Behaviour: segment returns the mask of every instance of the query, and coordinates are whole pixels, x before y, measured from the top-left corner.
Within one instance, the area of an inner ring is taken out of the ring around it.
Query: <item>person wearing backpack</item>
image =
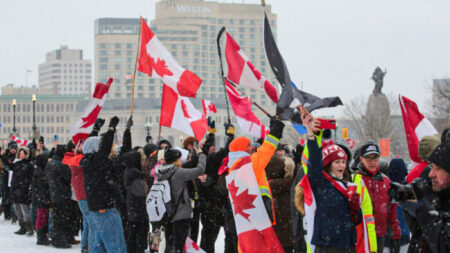
[[[166,248],[165,253],[179,252],[183,252],[183,248],[190,228],[190,221],[192,218],[193,213],[187,187],[187,182],[203,174],[204,174],[206,165],[206,154],[200,153],[197,167],[189,169],[182,169],[181,153],[178,149],[170,149],[166,150],[164,157],[166,165],[158,167],[156,171],[158,181],[168,180],[170,187],[170,192],[173,209],[173,214],[170,214],[169,221],[165,226]]]

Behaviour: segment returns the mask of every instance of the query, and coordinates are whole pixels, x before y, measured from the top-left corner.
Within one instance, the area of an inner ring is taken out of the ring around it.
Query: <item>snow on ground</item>
[[[58,249],[51,246],[41,246],[36,244],[36,233],[33,237],[28,237],[24,235],[17,235],[13,233],[19,229],[19,224],[13,224],[9,221],[5,221],[2,216],[0,219],[0,252],[11,253],[33,253],[50,252],[48,253],[57,252],[81,252],[80,245],[74,245],[69,249]],[[222,228],[215,245],[215,249],[217,253],[224,252],[224,233]],[[199,235],[198,243],[200,243],[201,235]],[[78,237],[75,239],[80,240],[80,238]],[[201,231],[201,224],[200,226],[200,233]]]

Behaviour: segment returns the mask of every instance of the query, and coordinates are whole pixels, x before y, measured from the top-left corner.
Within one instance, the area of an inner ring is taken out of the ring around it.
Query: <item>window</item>
[[[115,54],[116,56],[120,56],[121,55],[121,51],[119,50],[115,50]]]
[[[115,47],[116,49],[120,49],[121,48],[121,44],[119,43],[115,43]]]
[[[132,49],[132,43],[127,43],[126,46],[127,49]]]

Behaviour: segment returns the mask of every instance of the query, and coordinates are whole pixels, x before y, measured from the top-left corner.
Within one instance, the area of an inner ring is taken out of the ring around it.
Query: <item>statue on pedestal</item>
[[[380,67],[376,67],[376,68],[373,73],[371,79],[375,82],[375,86],[373,92],[372,92],[376,97],[378,94],[382,94],[383,80],[387,72],[386,70],[383,72]]]

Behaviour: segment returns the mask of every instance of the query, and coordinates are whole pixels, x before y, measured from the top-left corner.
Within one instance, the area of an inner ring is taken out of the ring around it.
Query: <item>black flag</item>
[[[310,112],[316,109],[327,107],[334,107],[342,104],[342,103],[339,97],[330,97],[322,99],[313,95],[299,90],[292,84],[287,67],[279,51],[273,36],[269,22],[265,12],[264,21],[264,42],[265,52],[271,68],[282,88],[282,92],[278,102],[276,112],[282,120],[289,120],[294,123],[301,124],[300,114],[296,108],[300,103]]]

